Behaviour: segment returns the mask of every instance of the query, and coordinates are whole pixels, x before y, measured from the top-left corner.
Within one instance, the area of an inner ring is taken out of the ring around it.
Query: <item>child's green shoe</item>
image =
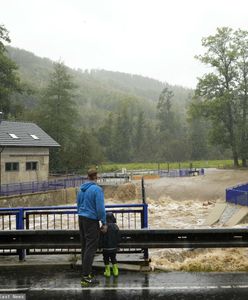
[[[105,268],[104,276],[106,277],[110,277],[111,276],[111,272],[110,267],[109,265],[106,265]]]
[[[114,264],[112,268],[113,272],[113,274],[116,278],[119,274],[118,268],[117,264]]]

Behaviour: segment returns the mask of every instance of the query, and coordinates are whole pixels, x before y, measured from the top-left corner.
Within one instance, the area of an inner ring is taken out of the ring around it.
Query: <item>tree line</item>
[[[202,43],[207,52],[196,57],[203,63],[211,66],[212,72],[204,75],[198,82],[197,88],[185,101],[186,105],[179,105],[173,91],[169,85],[164,85],[156,101],[144,105],[141,99],[131,94],[123,93],[118,102],[114,102],[114,94],[113,90],[110,97],[99,95],[98,106],[102,104],[100,121],[97,106],[92,106],[92,101],[82,93],[82,87],[62,61],[55,62],[45,85],[34,88],[21,80],[16,64],[8,57],[5,44],[11,42],[6,27],[0,25],[0,110],[4,112],[6,118],[13,120],[26,120],[35,122],[62,146],[58,149],[51,149],[50,164],[51,171],[70,171],[81,170],[90,165],[105,162],[167,162],[204,159],[233,158],[236,167],[242,159],[242,165],[246,167],[248,141],[247,130],[247,94],[248,88],[247,77],[248,71],[247,58],[248,51],[247,32],[239,30],[235,31],[229,28],[218,28],[216,35],[203,38]],[[127,91],[130,78],[126,77],[125,87]],[[108,110],[109,105],[116,105],[113,111]],[[82,106],[78,100],[79,96],[86,105]],[[92,87],[84,85],[86,91]],[[97,76],[103,76],[104,72],[100,72]],[[121,75],[117,80],[121,81]]]

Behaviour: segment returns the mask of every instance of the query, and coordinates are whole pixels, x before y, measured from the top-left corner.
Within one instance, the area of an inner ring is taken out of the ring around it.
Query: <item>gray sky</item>
[[[89,69],[96,68],[143,75],[173,84],[182,85],[186,87],[195,87],[198,77],[208,70],[193,57],[197,54],[204,53],[200,43],[202,38],[215,33],[217,27],[228,26],[234,29],[240,28],[248,31],[248,0],[243,0],[0,0],[0,24],[4,24],[9,31],[12,42],[11,46],[22,48],[32,52],[39,56],[57,60],[62,59],[66,65],[74,68]]]

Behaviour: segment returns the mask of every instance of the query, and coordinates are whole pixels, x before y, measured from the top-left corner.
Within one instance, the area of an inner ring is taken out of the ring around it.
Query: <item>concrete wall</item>
[[[77,188],[67,188],[69,189],[64,189],[53,191],[38,193],[29,194],[4,197],[0,197],[0,207],[18,207],[41,206],[48,206],[69,204],[74,205],[76,204],[76,196]]]
[[[49,168],[49,148],[29,147],[6,147],[1,154],[1,184],[7,184],[24,182],[39,181],[44,181],[48,180]],[[19,162],[19,171],[5,171],[5,162]],[[38,162],[38,169],[34,170],[26,171],[26,163],[31,161]]]
[[[76,205],[76,198],[78,187],[51,191],[48,192],[34,193],[23,195],[19,195],[4,197],[0,197],[0,207],[19,207],[40,206],[44,206],[63,205],[67,204]],[[130,183],[117,186],[119,185],[114,185],[102,186],[104,192],[105,200],[105,204],[109,204],[109,200],[115,200],[114,203],[126,203],[127,201],[131,203],[142,203],[141,199],[140,190],[134,185]],[[110,202],[113,203],[113,201]]]

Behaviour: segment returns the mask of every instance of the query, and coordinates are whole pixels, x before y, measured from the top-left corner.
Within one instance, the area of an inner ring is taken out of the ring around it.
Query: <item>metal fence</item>
[[[87,176],[81,176],[77,177],[58,179],[47,181],[38,181],[18,183],[6,184],[0,185],[0,196],[20,195],[25,194],[41,192],[46,192],[46,191],[63,189],[71,187],[77,187],[87,180]],[[131,176],[137,174],[141,175],[152,174],[158,175],[161,177],[179,177],[200,175],[204,175],[204,169],[178,169],[174,170],[150,170],[132,171],[128,173],[124,174],[120,173],[104,173],[100,175],[98,179],[98,183],[102,185],[109,184],[122,184],[130,181]]]
[[[22,183],[2,184],[0,187],[0,196],[5,196],[23,194],[41,192],[43,192],[51,190],[64,189],[70,187],[76,187],[86,181],[86,177],[84,176],[79,176],[81,177],[72,178],[58,179],[50,181],[42,181],[26,182]]]
[[[184,169],[166,170],[162,170],[158,171],[159,176],[162,177],[184,177],[193,176],[204,175],[204,170],[203,168],[199,169],[193,168],[191,169]]]
[[[234,187],[226,189],[226,201],[230,203],[237,204],[241,205],[248,206],[248,183],[246,184],[238,185]]]
[[[129,174],[125,173],[118,173],[114,172],[116,173],[103,173],[99,175],[98,180],[97,180],[99,184],[103,185],[108,184],[123,184],[129,182],[131,177]]]
[[[194,168],[190,169],[175,169],[167,170],[169,169],[150,170],[138,170],[128,171],[128,174],[130,174],[130,176],[137,175],[145,176],[146,175],[158,175],[161,177],[182,177],[191,176],[204,175],[204,173],[205,173],[203,168],[199,169]]]
[[[47,181],[38,181],[18,183],[4,184],[0,186],[0,196],[4,196],[17,195],[32,193],[41,192],[45,192],[50,190],[54,190],[63,189],[71,187],[77,187],[87,180],[87,176],[79,176],[81,177],[66,178]],[[103,185],[108,184],[122,184],[128,182],[130,178],[128,174],[116,174],[102,174],[98,179],[98,183]]]
[[[12,208],[0,208],[0,230],[14,230],[23,229],[27,230],[31,229],[38,230],[78,229],[78,225],[77,210],[76,206],[50,206],[46,207],[34,207]],[[148,227],[148,207],[146,203],[141,204],[134,204],[106,205],[106,211],[111,211],[115,215],[119,229],[139,229]],[[25,254],[59,254],[80,253],[80,249],[31,249],[26,251],[22,250],[1,250],[0,255],[19,255],[20,259],[24,258]],[[120,249],[120,253],[139,253],[144,252],[144,255],[148,256],[147,249]]]

